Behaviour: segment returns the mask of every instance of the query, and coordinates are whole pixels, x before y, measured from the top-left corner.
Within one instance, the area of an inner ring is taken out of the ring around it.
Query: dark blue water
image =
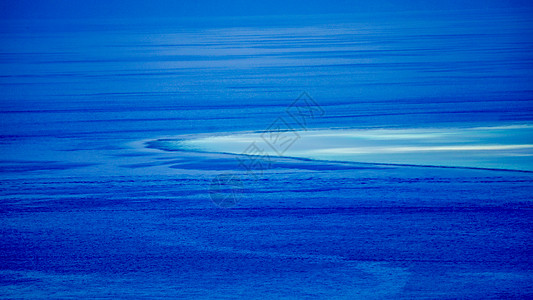
[[[0,296],[7,298],[117,297],[164,296],[180,297],[443,298],[532,297],[532,211],[533,177],[530,172],[349,163],[279,158],[258,177],[252,176],[234,159],[239,155],[147,149],[155,139],[267,129],[303,91],[309,93],[325,112],[308,123],[312,129],[349,128],[353,129],[460,128],[531,125],[533,118],[533,22],[528,11],[483,11],[403,13],[293,17],[271,17],[170,20],[1,21],[0,32]],[[212,202],[211,180],[221,174],[237,175],[239,185],[238,204],[222,209]],[[523,144],[531,144],[533,137],[524,137]]]

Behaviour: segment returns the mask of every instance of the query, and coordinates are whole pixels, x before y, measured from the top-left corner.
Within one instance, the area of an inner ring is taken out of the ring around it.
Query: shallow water
[[[252,145],[264,150],[263,156],[274,157],[281,155],[286,156],[320,160],[409,165],[504,169],[522,171],[533,171],[533,144],[526,144],[533,135],[532,126],[501,126],[499,127],[462,128],[421,129],[359,129],[298,131],[294,130],[278,131],[267,130],[262,132],[177,139],[161,139],[149,142],[149,147],[170,151],[195,151],[242,154],[261,156],[257,153],[249,153],[245,151]]]
[[[0,268],[0,295],[5,298],[136,296],[231,297],[446,298],[527,297],[533,295],[531,268],[532,176],[530,172],[386,165],[373,163],[417,164],[531,170],[530,149],[469,149],[466,164],[457,164],[452,154],[426,154],[421,147],[483,146],[532,145],[532,22],[528,11],[465,11],[461,13],[396,13],[371,15],[218,19],[202,22],[192,20],[46,21],[1,21],[0,32],[0,179]],[[249,138],[241,133],[265,131],[280,117],[303,137],[259,174],[252,174],[237,161],[248,141],[228,143],[227,137]],[[324,112],[302,127],[287,116],[287,109],[305,90]],[[335,161],[343,148],[351,148],[354,135],[372,149],[371,155],[342,156],[351,163],[322,161],[332,159],[323,150],[333,149]],[[210,139],[205,145],[216,153],[164,148],[177,137],[195,147],[200,139]],[[233,207],[220,209],[212,200],[239,186]],[[212,179],[221,174],[232,180],[219,191],[211,188]],[[418,150],[413,156],[395,151],[399,146]],[[346,132],[350,137],[331,137],[331,133]],[[316,135],[326,131],[328,143]],[[451,143],[450,133],[459,138]],[[448,134],[444,140],[434,134]]]

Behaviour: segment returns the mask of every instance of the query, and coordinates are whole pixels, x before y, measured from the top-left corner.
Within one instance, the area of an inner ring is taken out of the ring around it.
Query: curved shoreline
[[[530,125],[460,128],[378,129],[347,129],[271,132],[266,131],[229,133],[222,135],[213,135],[203,134],[145,140],[144,147],[164,151],[179,151],[236,155],[251,155],[245,151],[251,145],[257,146],[269,157],[281,157],[294,159],[340,163],[352,163],[388,166],[397,166],[455,168],[525,172],[533,172],[533,144],[526,143],[533,135],[533,126]],[[269,135],[278,135],[291,134],[296,137],[295,141],[280,154],[268,140]]]

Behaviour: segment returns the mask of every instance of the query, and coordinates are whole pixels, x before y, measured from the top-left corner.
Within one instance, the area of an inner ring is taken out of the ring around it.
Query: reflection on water
[[[405,129],[335,130],[301,131],[297,134],[301,137],[282,154],[286,156],[325,160],[423,165],[507,169],[533,171],[533,144],[530,138],[533,134],[533,126],[501,126],[497,127],[429,129]],[[263,139],[262,132],[216,136],[212,136],[175,140],[167,139],[150,142],[151,147],[170,151],[185,150],[242,154],[247,147],[254,142],[259,149],[265,149],[267,155],[276,156],[267,139]],[[277,138],[282,139],[285,133],[276,131]]]

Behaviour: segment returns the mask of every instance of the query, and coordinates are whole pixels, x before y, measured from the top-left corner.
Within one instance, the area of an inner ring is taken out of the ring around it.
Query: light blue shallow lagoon
[[[530,10],[477,10],[375,13],[371,14],[157,20],[140,19],[58,20],[0,20],[0,298],[208,298],[441,299],[533,298],[532,250],[533,140],[533,21]],[[297,120],[291,110],[303,94],[318,112]]]
[[[513,126],[466,128],[416,129],[359,129],[313,130],[298,131],[288,130],[281,132],[266,131],[250,133],[242,133],[179,139],[160,139],[148,143],[151,147],[171,151],[194,151],[227,153],[262,156],[258,153],[247,153],[246,150],[251,144],[265,151],[264,156],[273,157],[280,155],[318,160],[361,162],[371,163],[481,168],[533,171],[533,126]],[[282,153],[275,147],[280,144]]]

